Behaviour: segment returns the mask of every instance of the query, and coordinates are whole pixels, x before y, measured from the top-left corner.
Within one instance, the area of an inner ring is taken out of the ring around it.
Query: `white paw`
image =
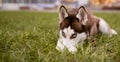
[[[67,50],[73,54],[78,51],[77,50],[75,47],[72,47]]]
[[[63,50],[64,52],[64,47],[63,46],[59,47],[61,46],[56,46],[56,48],[57,50],[62,52]]]
[[[112,33],[112,34],[117,35],[117,32],[115,30],[111,29]]]
[[[58,39],[57,45],[56,48],[57,50],[62,52],[64,49],[65,48],[63,44],[62,43],[62,39]]]

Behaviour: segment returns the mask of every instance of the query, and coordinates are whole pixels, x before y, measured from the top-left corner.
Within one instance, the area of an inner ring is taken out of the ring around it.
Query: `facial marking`
[[[75,31],[75,32],[80,33],[84,31],[84,28],[81,21],[79,23],[79,19],[74,15],[69,15],[68,17],[64,19],[65,20],[61,22],[60,25],[60,29],[63,30],[66,28],[68,29],[68,27],[69,27]]]
[[[77,32],[76,34],[73,29],[72,30],[70,26],[67,28],[63,29],[62,33],[62,37],[63,35],[64,37],[72,39],[76,37],[77,36]]]
[[[73,39],[77,37],[77,33],[75,33],[71,35],[70,39]]]
[[[67,36],[65,34],[62,30],[62,36],[65,37]]]

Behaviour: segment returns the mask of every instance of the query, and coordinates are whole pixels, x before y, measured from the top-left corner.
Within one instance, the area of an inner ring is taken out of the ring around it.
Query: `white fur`
[[[65,47],[64,46],[62,42],[63,40],[62,39],[58,39],[58,40],[57,44],[56,49],[60,51],[63,51]]]
[[[113,29],[111,29],[113,35],[114,33],[116,36],[117,32]]]
[[[65,33],[66,37],[64,37],[62,36],[62,32],[60,29],[60,37],[57,43],[56,49],[62,51],[63,51],[65,47],[67,48],[69,52],[74,53],[77,51],[76,45],[77,47],[78,42],[83,41],[87,38],[87,34],[85,32],[78,34],[80,33],[77,33],[77,37],[73,39],[70,39],[71,35],[75,33],[74,30],[69,27],[67,29],[66,27],[63,31]]]
[[[110,36],[111,38],[112,34],[117,34],[117,32],[115,30],[111,29],[109,25],[106,23],[104,19],[100,18],[99,27],[100,32],[103,32],[101,33],[106,34]]]

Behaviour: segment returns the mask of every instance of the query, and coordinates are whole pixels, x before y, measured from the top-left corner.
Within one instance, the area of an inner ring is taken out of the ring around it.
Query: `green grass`
[[[102,17],[109,23],[111,27],[115,29],[118,33],[119,34],[110,38],[106,36],[102,35],[99,35],[95,38],[97,38],[96,46],[95,46],[91,43],[88,40],[88,43],[84,43],[82,47],[78,47],[78,50],[76,54],[72,54],[67,51],[63,52],[58,52],[55,48],[57,42],[58,36],[59,38],[58,31],[58,22],[59,22],[57,13],[38,12],[37,12],[15,11],[4,11],[0,12],[0,62],[119,62],[120,60],[120,20],[120,13],[95,13],[95,15]]]

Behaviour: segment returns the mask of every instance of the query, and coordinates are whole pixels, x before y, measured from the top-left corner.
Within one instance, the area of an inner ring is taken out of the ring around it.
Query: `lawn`
[[[55,49],[56,44],[59,36],[58,31],[58,22],[59,22],[57,13],[41,12],[36,12],[18,11],[1,11],[0,14],[0,62],[119,62],[120,60],[120,20],[120,13],[93,13],[96,15],[102,17],[108,22],[111,27],[115,29],[118,33],[118,35],[116,35],[110,38],[104,35],[100,35],[96,36],[96,41],[97,39],[96,46],[95,46],[89,41],[91,40],[85,41],[85,42],[82,47],[78,47],[78,51],[74,54],[69,53],[67,50],[63,52],[60,52]]]

